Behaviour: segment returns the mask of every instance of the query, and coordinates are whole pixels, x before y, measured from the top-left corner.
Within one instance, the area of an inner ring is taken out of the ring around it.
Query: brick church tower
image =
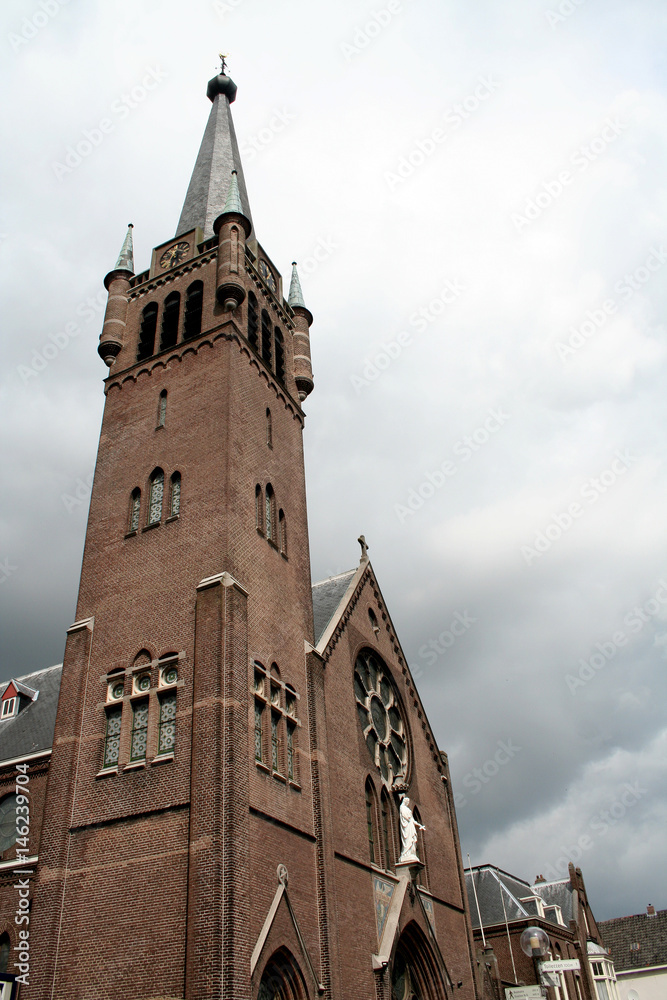
[[[311,320],[294,266],[286,300],[281,274],[256,238],[230,111],[237,92],[224,67],[208,86],[211,112],[175,235],[153,250],[149,270],[134,274],[131,227],[114,270],[105,279],[109,299],[98,350],[109,371],[75,622],[68,631],[30,922],[31,974],[21,1000],[140,1000],[252,1000],[333,998],[475,1000],[483,978],[475,960],[447,761],[437,747],[363,544],[359,567],[311,587],[302,438],[305,399],[313,387],[309,338]]]

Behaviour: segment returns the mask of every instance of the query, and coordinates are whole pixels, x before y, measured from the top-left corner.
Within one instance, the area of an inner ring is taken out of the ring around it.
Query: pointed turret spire
[[[244,213],[240,197],[238,182],[238,175],[235,168],[231,173],[231,180],[224,207],[222,213],[233,212],[243,215]]]
[[[133,239],[132,234],[133,224],[130,223],[120,252],[114,270],[121,270],[128,271],[134,275],[133,246]]]
[[[237,87],[227,74],[223,59],[222,71],[208,82],[207,95],[213,104],[192,175],[175,236],[197,227],[202,228],[205,240],[213,235],[213,222],[226,209],[226,202],[229,192],[231,171],[237,171],[238,198],[241,206],[241,212],[252,224],[252,219],[230,107],[236,96]]]
[[[306,308],[301,287],[297,269],[297,264],[294,260],[292,263],[292,271],[290,287],[288,299],[288,304],[293,308],[297,306],[304,308]]]

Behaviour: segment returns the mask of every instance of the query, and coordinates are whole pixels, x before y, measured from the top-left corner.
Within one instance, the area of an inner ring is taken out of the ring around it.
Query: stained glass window
[[[160,715],[159,724],[158,755],[173,752],[175,746],[176,724],[176,710],[177,698],[176,691],[163,695],[160,699]]]
[[[171,479],[171,491],[170,512],[170,516],[177,516],[180,511],[181,489],[181,477],[179,473],[174,473]]]
[[[354,675],[354,687],[358,716],[369,751],[382,776],[385,785],[390,788],[406,776],[408,758],[406,728],[403,719],[399,698],[388,672],[381,659],[372,650],[363,650],[357,659]]]
[[[261,702],[255,700],[255,723],[254,730],[255,752],[255,759],[261,762],[263,759],[263,713],[264,707]]]
[[[141,496],[141,492],[139,488],[136,488],[133,492],[131,498],[131,504],[129,530],[131,532],[138,530],[140,517]]]
[[[269,540],[273,539],[273,489],[269,483],[266,488],[265,509],[265,526],[266,536]]]
[[[162,514],[162,506],[164,491],[164,474],[161,469],[156,469],[151,478],[150,493],[149,516],[149,524],[160,523]]]
[[[105,745],[103,768],[112,767],[117,765],[119,761],[120,741],[122,711],[122,707],[107,710]]]
[[[294,757],[294,741],[295,727],[294,723],[287,722],[287,765],[288,777],[291,781],[295,780]]]
[[[272,710],[271,717],[272,756],[272,764],[273,770],[277,772],[280,770],[279,763],[279,731],[280,715]]]
[[[285,516],[282,508],[279,512],[278,522],[279,524],[279,543],[281,552],[286,555],[287,540],[286,537],[286,525]]]
[[[148,699],[132,703],[133,715],[131,745],[130,759],[133,761],[140,760],[144,760],[146,756],[148,727]]]

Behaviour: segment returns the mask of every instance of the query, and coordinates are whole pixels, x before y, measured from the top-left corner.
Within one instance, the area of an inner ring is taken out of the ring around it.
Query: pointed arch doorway
[[[309,995],[306,988],[304,978],[291,952],[286,948],[281,948],[272,955],[265,967],[260,983],[256,1000],[309,1000]]]
[[[425,935],[416,923],[412,922],[403,930],[396,947],[391,968],[391,1000],[446,1000],[449,994],[446,990],[437,959]]]

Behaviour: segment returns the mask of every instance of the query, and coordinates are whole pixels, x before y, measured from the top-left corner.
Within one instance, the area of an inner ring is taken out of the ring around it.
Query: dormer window
[[[14,697],[5,698],[2,703],[0,718],[4,719],[16,715],[16,711],[18,706],[18,699],[15,695]]]

